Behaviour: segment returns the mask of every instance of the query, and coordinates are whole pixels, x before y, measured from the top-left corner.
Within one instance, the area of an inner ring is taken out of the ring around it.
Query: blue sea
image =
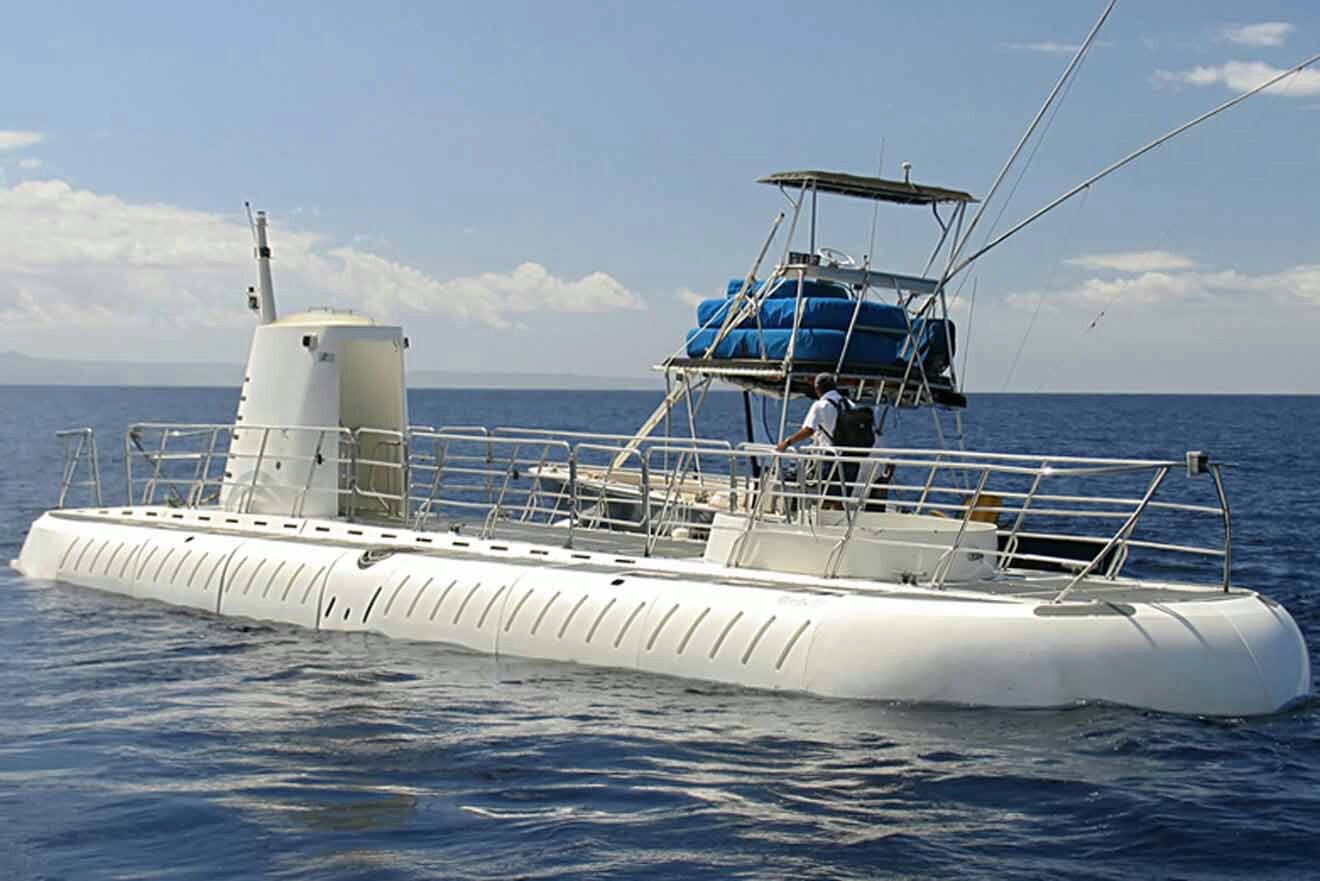
[[[476,656],[442,647],[228,620],[22,578],[3,568],[0,578],[0,879],[889,878],[1295,879],[1320,877],[1320,701],[1269,718],[1208,720],[1096,705],[1046,711],[1009,711],[823,700],[558,664]],[[1235,518],[1235,580],[1283,602],[1306,634],[1314,659],[1320,636],[1320,397],[978,396],[968,411],[969,447],[1039,452],[1175,457],[1200,448],[1236,465],[1226,476]],[[16,556],[29,523],[55,500],[59,458],[54,429],[85,424],[97,428],[108,491],[122,495],[122,431],[130,420],[229,422],[238,394],[230,389],[0,388],[0,560]],[[659,397],[647,392],[523,392],[421,390],[409,397],[414,422],[633,430]],[[724,393],[712,400],[713,431],[734,434],[742,428],[741,401]],[[907,413],[892,430],[894,444],[927,442],[926,416]]]

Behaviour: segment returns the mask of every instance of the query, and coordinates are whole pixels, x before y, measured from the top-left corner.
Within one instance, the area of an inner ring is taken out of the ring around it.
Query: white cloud
[[[1117,279],[1091,278],[1068,290],[1045,294],[1045,303],[1053,310],[1071,306],[1093,308],[1119,302],[1127,307],[1151,308],[1179,304],[1225,302],[1239,304],[1249,297],[1254,304],[1262,307],[1271,303],[1287,306],[1320,307],[1320,264],[1301,264],[1278,272],[1253,275],[1234,270],[1169,272],[1149,271]],[[1010,295],[1006,302],[1017,308],[1034,308],[1040,292],[1024,292]]]
[[[595,272],[574,281],[552,276],[544,266],[533,262],[523,262],[510,273],[483,273],[476,276],[440,281],[415,268],[387,260],[374,254],[347,247],[332,249],[323,256],[310,252],[301,271],[322,287],[348,298],[358,297],[368,312],[391,315],[400,308],[416,312],[447,312],[459,318],[494,327],[511,327],[510,315],[541,310],[574,313],[593,313],[646,308],[642,299],[608,274]]]
[[[1044,40],[1046,41],[1035,41],[1015,42],[999,44],[1001,48],[1016,51],[1021,51],[1060,55],[1072,55],[1079,51],[1082,44],[1078,43]],[[1102,40],[1097,40],[1092,43],[1092,48],[1110,47],[1114,43]]]
[[[1196,262],[1187,257],[1162,250],[1144,250],[1146,251],[1117,252],[1083,255],[1065,261],[1070,265],[1091,269],[1106,269],[1129,273],[1165,270],[1185,270],[1195,268]]]
[[[1219,66],[1199,66],[1183,71],[1156,70],[1152,78],[1156,85],[1175,85],[1208,86],[1220,84],[1235,92],[1247,92],[1279,74],[1285,70],[1259,61],[1231,61]],[[1266,89],[1267,94],[1282,95],[1296,98],[1320,95],[1320,71],[1304,69]]]
[[[692,308],[696,308],[702,301],[712,298],[708,295],[694,291],[686,287],[682,287],[674,292],[674,296],[683,304]]]
[[[33,157],[24,157],[17,162],[18,166],[23,169],[30,170],[39,168],[43,165],[43,161],[39,158]]]
[[[20,149],[40,143],[44,138],[43,133],[24,131],[0,130],[0,151]]]
[[[1273,47],[1282,45],[1295,28],[1292,24],[1285,22],[1263,22],[1248,25],[1222,28],[1220,32],[1221,38],[1237,44],[1255,47]]]
[[[1082,44],[1067,43],[1051,41],[1038,41],[1034,42],[1021,42],[1004,44],[1004,48],[1016,51],[1027,51],[1051,54],[1075,54],[1080,48]]]
[[[245,322],[243,292],[252,279],[250,231],[242,220],[165,204],[135,203],[73,187],[63,181],[45,179],[0,188],[0,264],[7,268],[0,280],[0,321],[21,325],[161,325],[175,327]],[[511,315],[537,311],[590,312],[646,308],[642,299],[608,274],[596,271],[575,280],[555,277],[542,265],[526,261],[511,272],[444,280],[354,246],[327,248],[316,234],[276,227],[272,232],[277,292],[286,312],[295,304],[325,302],[326,298],[388,318],[409,311],[447,314],[463,321],[494,327],[509,327]]]

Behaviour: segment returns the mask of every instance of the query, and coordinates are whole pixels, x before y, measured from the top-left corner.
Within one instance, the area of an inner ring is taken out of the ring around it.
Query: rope
[[[986,231],[981,242],[982,248],[989,241],[1002,221],[1007,209],[1050,130],[1061,108],[1066,101],[1077,78],[1075,77],[1068,81],[1057,103],[1053,106],[1042,130],[1033,145],[1000,207],[991,225]],[[964,276],[949,303],[956,302],[967,280]],[[1082,58],[1077,67],[1079,73],[1089,55]]]
[[[1007,391],[1019,363],[1027,342],[1036,322],[1047,291],[1053,284],[1054,278],[1061,263],[1065,252],[1068,248],[1078,219],[1085,208],[1090,189],[1088,186],[1083,193],[1079,208],[1063,239],[1055,260],[1045,284],[1038,293],[1037,301],[1029,322],[1018,348],[1003,385],[1002,391]]]
[[[1095,330],[1118,300],[1128,289],[1121,284],[1077,336],[1076,340],[1079,344],[1091,331]],[[1073,346],[1070,351],[1058,359],[1053,368],[1042,375],[1034,390],[1037,394],[1042,390],[1047,379],[1058,376],[1061,368],[1081,351],[1078,346]],[[1153,250],[1160,251],[1167,247],[1172,233],[1172,222],[1166,222]],[[1261,104],[1261,109],[1255,116],[1251,129],[1253,135],[1258,131],[1268,110],[1268,105]],[[1284,79],[1279,97],[1286,97],[1296,80],[1295,76]]]
[[[963,363],[959,375],[961,381],[960,388],[965,390],[965,381],[970,343],[970,336],[973,325],[974,310],[979,282],[979,275],[974,280],[970,297],[969,310],[962,344],[963,354]]]

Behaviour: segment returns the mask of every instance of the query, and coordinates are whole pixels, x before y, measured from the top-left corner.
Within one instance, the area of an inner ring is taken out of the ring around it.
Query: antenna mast
[[[254,244],[254,255],[257,259],[259,276],[259,298],[256,309],[261,324],[272,324],[277,318],[274,298],[272,277],[270,264],[271,252],[267,236],[267,217],[265,212],[258,210],[256,214],[253,226]],[[251,223],[251,206],[245,203],[249,216]]]

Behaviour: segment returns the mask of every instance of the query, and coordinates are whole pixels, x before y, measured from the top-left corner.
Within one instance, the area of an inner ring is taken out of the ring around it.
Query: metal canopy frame
[[[948,350],[953,353],[943,279],[926,277],[942,254],[950,261],[969,206],[978,200],[966,192],[887,179],[818,171],[776,173],[759,180],[777,185],[790,207],[776,216],[760,249],[718,326],[702,327],[715,330],[714,338],[701,357],[688,357],[685,343],[654,368],[665,374],[667,395],[637,434],[637,444],[662,424],[669,426],[674,408],[686,409],[685,420],[696,436],[695,420],[711,381],[722,380],[750,392],[781,398],[777,438],[786,436],[791,398],[811,394],[815,374],[831,371],[855,399],[880,406],[879,427],[883,427],[889,408],[931,408],[942,443],[951,431],[958,447],[963,445],[960,409],[966,406],[952,356],[935,376],[928,372],[920,334],[928,318],[943,318]],[[869,254],[858,265],[827,249],[817,250],[817,202],[822,193],[909,205],[929,205],[939,230],[938,240],[919,275],[881,271],[872,266]],[[849,287],[855,304],[839,358],[834,362],[799,359],[795,351],[803,314],[806,281],[827,281]],[[782,290],[784,285],[795,285],[796,308],[788,349],[783,358],[716,359],[713,354],[731,331],[750,322],[760,331],[760,309],[771,293]],[[906,362],[870,365],[845,363],[863,301],[897,304],[904,312]],[[786,218],[790,220],[778,262],[763,281],[758,273]],[[807,216],[809,252],[793,251],[795,234],[805,212]],[[953,411],[953,426],[946,430],[940,411]],[[694,402],[693,391],[700,389],[700,397]],[[949,206],[942,216],[939,205]]]
[[[944,203],[975,203],[980,200],[967,192],[929,185],[914,184],[907,180],[902,181],[819,170],[804,170],[776,173],[759,178],[757,182],[795,189],[812,189],[816,192],[902,204],[921,205]]]

